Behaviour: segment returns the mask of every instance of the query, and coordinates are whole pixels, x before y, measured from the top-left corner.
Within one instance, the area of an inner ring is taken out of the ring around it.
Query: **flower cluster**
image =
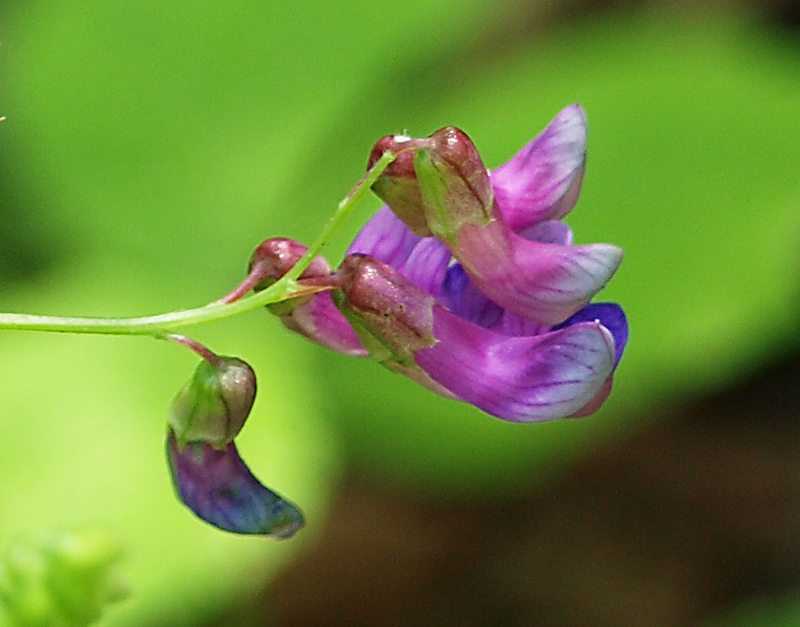
[[[503,166],[487,171],[470,139],[459,129],[445,128],[424,139],[390,135],[377,142],[370,158],[370,168],[388,152],[396,156],[371,187],[386,203],[359,232],[336,271],[322,257],[315,257],[298,278],[295,296],[267,305],[286,327],[327,348],[349,355],[369,356],[439,394],[471,404],[492,415],[509,421],[532,422],[592,414],[605,401],[627,340],[627,321],[619,304],[589,302],[611,277],[622,259],[621,249],[607,244],[573,245],[571,229],[561,221],[576,201],[584,170],[586,126],[583,110],[577,104],[563,110],[544,131]],[[168,338],[189,347],[205,359],[173,403],[166,450],[178,495],[199,517],[227,531],[289,537],[304,524],[300,511],[258,481],[239,457],[234,441],[249,414],[255,395],[255,376],[247,364],[235,358],[217,356],[191,339],[173,335]],[[220,302],[234,302],[251,289],[263,291],[290,272],[309,249],[294,240],[275,238],[264,241],[252,255],[247,279]]]
[[[571,229],[561,221],[576,202],[585,166],[586,118],[578,104],[565,108],[547,127],[508,162],[489,172],[470,139],[460,130],[448,126],[423,139],[392,134],[379,140],[372,151],[370,166],[387,150],[398,156],[372,187],[386,203],[359,232],[335,273],[324,259],[317,257],[301,277],[301,282],[329,283],[330,290],[270,307],[286,326],[325,347],[350,355],[367,355],[444,396],[465,401],[496,417],[511,421],[532,422],[594,413],[609,395],[613,373],[627,342],[627,321],[619,304],[589,302],[615,272],[622,258],[622,250],[609,244],[573,245]],[[307,250],[303,245],[286,238],[266,240],[255,252],[250,267],[260,270],[261,288],[283,276]]]

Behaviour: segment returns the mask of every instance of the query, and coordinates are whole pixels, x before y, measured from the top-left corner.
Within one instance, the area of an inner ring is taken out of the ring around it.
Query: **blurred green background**
[[[612,242],[625,249],[625,262],[600,299],[622,302],[631,320],[631,340],[608,404],[592,419],[530,426],[507,424],[433,395],[370,363],[323,352],[284,331],[276,319],[257,313],[199,328],[192,334],[218,352],[249,360],[259,376],[260,398],[240,442],[244,457],[263,481],[303,507],[309,527],[291,542],[232,537],[197,522],[173,497],[162,453],[165,414],[171,398],[194,368],[189,354],[147,339],[52,336],[4,332],[0,348],[3,413],[0,445],[0,545],[29,530],[101,523],[119,535],[128,553],[125,566],[133,597],[108,611],[103,625],[192,625],[260,592],[280,569],[319,541],[344,476],[359,476],[382,488],[467,507],[490,497],[511,498],[547,487],[588,453],[646,428],[657,411],[703,396],[797,346],[800,179],[800,31],[778,4],[410,0],[403,3],[206,1],[53,3],[29,0],[0,4],[0,114],[9,118],[0,127],[0,310],[38,313],[129,316],[200,305],[225,293],[242,277],[252,248],[269,236],[286,236],[309,242],[360,174],[374,139],[390,132],[428,133],[446,124],[468,131],[490,167],[502,163],[572,101],[584,105],[590,123],[588,169],[581,197],[569,220],[579,243]],[[378,203],[371,198],[326,253],[333,263]]]

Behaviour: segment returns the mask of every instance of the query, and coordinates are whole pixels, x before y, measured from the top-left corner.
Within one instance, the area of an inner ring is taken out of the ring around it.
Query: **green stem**
[[[308,288],[296,282],[302,273],[329,242],[332,236],[341,226],[376,180],[396,157],[393,153],[385,152],[341,202],[328,222],[306,253],[288,273],[275,283],[262,291],[231,303],[214,302],[202,307],[150,316],[126,318],[88,317],[68,317],[5,313],[0,313],[0,329],[89,334],[134,335],[158,335],[180,328],[231,317],[270,304],[279,302],[308,293]]]
[[[222,363],[222,359],[207,347],[193,339],[183,335],[177,334],[165,334],[157,336],[157,338],[167,340],[183,346],[191,350],[203,359],[213,366],[219,368]]]

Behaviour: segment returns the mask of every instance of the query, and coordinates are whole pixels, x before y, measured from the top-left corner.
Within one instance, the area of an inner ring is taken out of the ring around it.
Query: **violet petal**
[[[302,513],[294,506],[261,484],[242,461],[233,442],[221,449],[216,449],[205,442],[191,442],[180,448],[173,433],[170,429],[167,441],[167,454],[174,486],[180,498],[198,517],[223,530],[241,534],[271,535],[280,538],[289,538],[304,525]]]
[[[573,238],[572,232],[568,225],[558,220],[546,220],[530,226],[517,234],[524,238],[524,239],[541,243],[548,243],[564,245],[568,245],[572,244]]]
[[[405,263],[401,266],[397,266],[405,277],[420,289],[436,297],[441,294],[449,263],[452,257],[450,250],[436,238],[427,237],[421,239],[411,251]]]
[[[541,134],[532,140],[507,162],[490,172],[491,182],[499,212],[512,230],[520,231],[542,220],[559,218],[568,213],[576,202],[584,170],[586,146],[586,116],[580,105],[574,104],[562,110]]]
[[[357,234],[347,251],[345,256],[355,253],[365,254],[399,268],[408,258],[414,248],[419,242],[421,238],[413,233],[393,212],[388,206],[384,205],[379,209]]]
[[[305,302],[299,305],[293,306],[288,314],[279,315],[285,326],[324,347],[341,353],[353,356],[366,356],[367,352],[354,330],[341,312],[334,303],[330,292],[322,292],[312,296]]]
[[[495,221],[483,227],[467,225],[461,229],[457,246],[452,251],[479,290],[494,302],[518,315],[549,325],[559,324],[588,303],[594,294],[601,289],[614,273],[622,259],[622,251],[615,246],[604,244],[569,246],[532,242],[508,231],[502,223]]]
[[[539,335],[548,332],[550,330],[550,325],[543,324],[525,317],[519,315],[504,309],[502,317],[492,329],[509,336],[524,336]]]
[[[615,351],[615,357],[614,366],[616,367],[623,354],[628,338],[628,325],[626,316],[621,306],[615,303],[593,303],[584,307],[555,328],[564,328],[578,323],[590,321],[598,322],[608,329],[614,339]]]
[[[458,316],[485,328],[489,328],[505,335],[514,336],[537,335],[551,330],[549,326],[513,313],[504,309],[486,297],[471,281],[461,265],[457,263],[448,270],[441,301],[447,308]]]
[[[463,400],[494,416],[511,421],[526,422],[546,421],[568,416],[586,406],[603,386],[613,367],[614,351],[613,340],[609,332],[599,323],[585,322],[542,335],[529,337],[508,337],[473,324],[440,307],[435,307],[434,330],[438,341],[435,346],[415,352],[415,361],[432,378]]]
[[[460,317],[480,326],[488,328],[494,327],[501,323],[504,311],[501,307],[486,297],[473,283],[460,264],[457,263],[448,269],[441,301],[448,309]]]

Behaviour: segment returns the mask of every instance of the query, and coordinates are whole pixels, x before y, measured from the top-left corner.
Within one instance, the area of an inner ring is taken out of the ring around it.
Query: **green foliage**
[[[115,567],[122,553],[118,544],[107,532],[96,530],[53,533],[40,538],[18,539],[11,543],[0,563],[0,627],[79,627],[91,624],[99,619],[107,604],[121,600],[127,596],[127,589]]]
[[[800,622],[800,595],[796,589],[790,593],[782,596],[762,597],[742,603],[735,607],[726,609],[713,619],[703,623],[703,627],[796,627]]]

